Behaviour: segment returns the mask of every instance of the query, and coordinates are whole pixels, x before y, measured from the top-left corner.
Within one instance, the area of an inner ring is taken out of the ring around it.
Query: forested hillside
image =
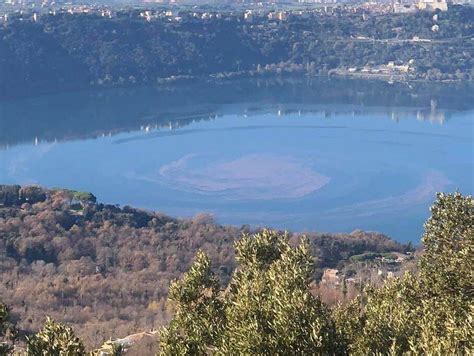
[[[212,75],[225,77],[231,75],[264,75],[268,73],[303,73],[313,75],[326,74],[333,69],[381,65],[393,61],[410,65],[413,69],[409,76],[413,79],[472,79],[474,63],[474,11],[472,7],[452,6],[449,11],[440,13],[435,18],[432,12],[375,15],[358,12],[313,13],[309,16],[290,16],[283,21],[271,20],[264,16],[256,18],[251,22],[245,21],[242,14],[225,14],[207,19],[195,18],[191,12],[184,12],[175,17],[156,18],[148,21],[136,10],[118,12],[111,18],[93,14],[72,14],[66,13],[46,14],[33,21],[31,14],[12,15],[0,30],[0,97],[93,87],[155,83],[160,79],[173,76],[196,77]],[[415,37],[424,41],[413,41]]]
[[[169,284],[189,268],[198,250],[204,251],[213,259],[212,268],[223,285],[227,283],[235,265],[233,243],[245,233],[253,232],[249,227],[235,227],[216,224],[210,216],[200,215],[192,219],[176,219],[157,213],[96,203],[92,194],[63,190],[51,190],[35,187],[0,186],[0,291],[1,301],[9,305],[15,318],[19,319],[18,328],[24,332],[37,331],[44,322],[47,315],[74,326],[77,333],[89,347],[97,346],[110,337],[117,337],[157,327],[169,320],[172,311],[166,301]],[[307,234],[312,254],[316,257],[313,278],[319,282],[324,268],[342,267],[352,256],[367,261],[388,252],[407,252],[410,247],[399,244],[380,234],[359,231],[351,234]],[[299,234],[289,234],[289,242],[294,245],[300,240]]]
[[[403,354],[470,355],[474,349],[474,297],[472,287],[474,273],[471,264],[474,251],[474,200],[469,196],[439,193],[426,224],[422,241],[424,246],[417,273],[406,272],[403,276],[388,278],[382,286],[366,285],[357,297],[334,306],[329,306],[311,292],[311,285],[314,281],[314,236],[291,243],[295,236],[265,229],[252,235],[246,234],[234,242],[236,268],[225,283],[213,267],[211,258],[203,250],[198,250],[194,261],[182,278],[171,283],[168,297],[175,317],[157,333],[141,333],[122,339],[108,341],[102,348],[88,355],[166,355],[233,355],[237,354],[266,355],[344,355]],[[85,356],[87,348],[71,326],[47,318],[41,330],[25,337],[26,355],[60,355]],[[0,302],[0,353],[7,354],[14,349],[13,341],[18,338],[23,322],[16,320],[10,309]],[[11,205],[16,190],[18,200],[34,198],[43,199],[42,191],[35,188],[17,190],[11,187],[2,187],[2,199]],[[68,291],[69,276],[62,272],[60,277],[48,276],[52,288],[63,278],[61,288],[49,302],[61,303],[62,293]],[[127,353],[131,343],[145,335],[152,336],[151,342],[142,348]],[[62,191],[85,204],[94,200],[90,194]],[[128,302],[129,308],[122,306],[123,314],[140,305],[140,299]],[[28,262],[25,258],[13,271],[28,270]],[[69,271],[68,262],[56,263],[58,271]],[[39,202],[30,207],[23,203],[21,210],[36,209],[45,202]],[[39,300],[38,289],[31,285],[27,289]],[[116,326],[115,320],[109,320],[109,327]],[[103,316],[100,309],[96,309],[94,314]],[[96,284],[96,288],[105,287],[104,283]],[[112,302],[115,296],[109,293],[108,297]],[[112,334],[117,335],[120,329],[114,329]],[[39,272],[31,268],[30,274]],[[26,288],[18,284],[15,288]]]

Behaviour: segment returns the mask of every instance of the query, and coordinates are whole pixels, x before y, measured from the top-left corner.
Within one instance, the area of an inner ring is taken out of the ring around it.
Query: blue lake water
[[[217,86],[184,86],[165,90],[153,88],[73,93],[14,100],[0,104],[0,183],[33,184],[91,191],[103,202],[124,204],[161,211],[169,215],[187,217],[203,212],[213,214],[219,223],[246,224],[299,231],[309,230],[339,232],[359,229],[380,231],[398,240],[418,242],[436,192],[460,190],[463,194],[472,194],[474,190],[474,104],[467,88],[409,88],[377,84],[362,84],[341,81],[336,83],[328,82],[243,83]]]

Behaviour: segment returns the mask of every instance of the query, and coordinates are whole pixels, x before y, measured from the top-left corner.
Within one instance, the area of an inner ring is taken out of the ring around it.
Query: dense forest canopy
[[[38,330],[47,315],[72,325],[88,346],[96,346],[111,336],[121,336],[163,325],[172,315],[166,299],[170,282],[188,269],[198,250],[204,250],[213,260],[213,269],[225,285],[235,267],[233,243],[245,233],[252,233],[252,229],[247,226],[238,227],[217,225],[209,215],[199,215],[191,219],[176,219],[158,213],[97,203],[93,194],[66,190],[50,190],[37,187],[0,186],[0,278],[3,282],[0,286],[1,301],[10,306],[14,316],[19,317],[18,327],[25,333]],[[354,255],[363,260],[354,266],[365,265],[364,259],[374,258],[371,254],[400,253],[411,251],[410,246],[402,245],[378,233],[356,231],[350,234],[307,234],[316,263],[313,278],[320,281],[324,268],[341,268]],[[289,238],[292,243],[299,241],[299,234],[291,234]],[[346,271],[351,275],[356,272],[352,267]]]
[[[191,12],[179,13],[179,21],[167,17],[146,21],[137,9],[119,13],[110,18],[94,14],[78,14],[60,13],[40,16],[37,21],[22,15],[12,16],[0,29],[0,97],[101,86],[126,85],[141,83],[156,83],[159,79],[174,76],[195,77],[234,73],[249,75],[262,75],[267,72],[294,72],[312,74],[327,74],[331,69],[383,64],[390,62],[411,63],[415,70],[412,78],[445,79],[472,79],[474,63],[474,8],[467,6],[451,6],[449,11],[435,14],[428,12],[417,12],[413,14],[369,14],[358,12],[313,13],[310,17],[290,16],[284,21],[270,20],[265,17],[258,17],[251,22],[245,21],[242,14],[232,14],[206,19],[193,17]],[[432,41],[411,41],[414,37]]]

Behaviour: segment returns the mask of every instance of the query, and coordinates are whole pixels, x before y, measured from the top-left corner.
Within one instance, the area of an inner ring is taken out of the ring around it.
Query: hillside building
[[[421,10],[433,11],[437,10],[446,11],[448,10],[448,4],[446,0],[421,0],[417,5],[418,9]]]

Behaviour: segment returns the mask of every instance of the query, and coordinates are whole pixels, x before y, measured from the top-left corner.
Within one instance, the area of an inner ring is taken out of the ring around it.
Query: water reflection
[[[414,87],[403,84],[390,85],[386,83],[315,79],[317,80],[290,80],[280,81],[270,80],[238,81],[219,83],[208,83],[178,84],[160,88],[139,88],[69,93],[0,102],[0,149],[21,143],[28,143],[55,142],[76,139],[111,136],[123,132],[137,131],[174,130],[199,121],[215,120],[224,115],[236,114],[245,117],[265,113],[273,113],[279,116],[312,114],[315,118],[368,117],[386,118],[397,122],[414,118],[436,124],[442,124],[449,120],[451,110],[468,110],[474,106],[474,91],[464,85],[419,85]],[[336,102],[339,108],[332,107]]]

